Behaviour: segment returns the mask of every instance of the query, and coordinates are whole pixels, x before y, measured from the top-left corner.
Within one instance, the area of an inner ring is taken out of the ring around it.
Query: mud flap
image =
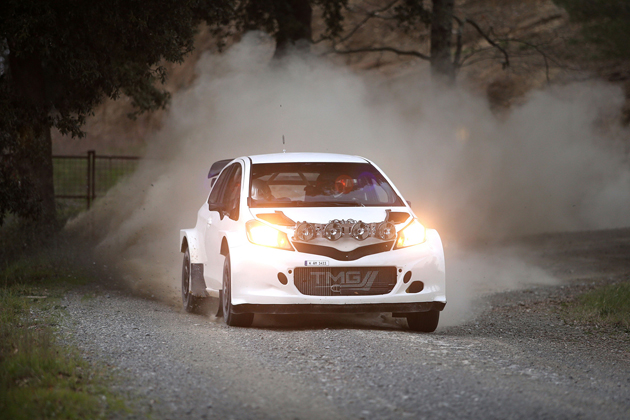
[[[205,281],[203,275],[203,263],[191,263],[191,289],[190,291],[193,296],[200,297],[208,297]]]

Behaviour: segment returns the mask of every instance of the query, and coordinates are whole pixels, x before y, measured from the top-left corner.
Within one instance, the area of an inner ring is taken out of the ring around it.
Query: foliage
[[[36,217],[40,210],[37,200],[30,193],[34,188],[32,178],[24,162],[29,151],[24,139],[17,130],[18,121],[27,121],[35,116],[29,115],[29,110],[14,106],[14,101],[10,97],[8,84],[4,82],[6,78],[5,74],[0,72],[0,226],[6,213],[12,213],[32,218]]]
[[[14,82],[17,75],[11,74],[12,58],[36,58],[42,64],[46,85],[46,103],[42,104],[50,112],[49,123],[63,132],[81,136],[80,127],[93,107],[105,97],[117,98],[122,93],[129,96],[140,112],[164,106],[169,94],[155,86],[166,79],[166,72],[160,61],[181,62],[184,56],[192,50],[195,29],[202,17],[213,22],[222,22],[221,8],[196,0],[165,0],[158,2],[147,2],[135,0],[79,1],[43,1],[5,0],[0,10],[0,38],[5,39],[9,52],[7,74],[2,84]]]
[[[55,296],[59,296],[72,272],[68,265],[43,257],[23,259],[0,271],[3,280],[0,284],[0,418],[17,419],[58,418],[62,419],[111,418],[128,411],[121,396],[112,394],[108,388],[112,378],[102,367],[85,362],[75,350],[61,346],[56,342],[53,328],[61,309]],[[37,299],[26,297],[35,295],[42,297]]]
[[[0,287],[16,284],[36,284],[43,287],[49,280],[53,282],[62,279],[65,283],[78,284],[84,283],[86,279],[95,277],[97,273],[92,270],[87,270],[86,267],[94,268],[93,260],[89,252],[91,244],[87,243],[85,239],[78,240],[64,231],[54,231],[44,228],[35,222],[10,216],[0,230]]]
[[[319,5],[322,10],[322,15],[325,25],[325,35],[333,37],[339,35],[343,29],[344,18],[343,11],[348,6],[348,0],[316,0],[313,4]]]
[[[483,28],[472,19],[458,16],[461,12],[456,5],[454,0],[391,0],[386,2],[363,2],[352,7],[351,11],[361,17],[348,30],[339,30],[336,35],[324,35],[323,39],[331,39],[335,53],[346,54],[384,52],[394,53],[400,56],[410,56],[429,61],[431,66],[431,76],[449,85],[455,82],[457,70],[473,55],[485,48],[477,48],[474,52],[462,55],[462,34],[465,27],[477,34],[485,43],[490,44],[490,49],[499,51],[503,57],[504,66],[510,65],[506,49],[498,44],[489,30]],[[413,42],[411,48],[404,48],[398,41],[394,42],[383,41],[382,29],[389,31],[400,31],[412,37],[419,37],[422,42]],[[366,34],[370,28],[377,28],[377,38],[369,41],[352,39],[359,33]]]
[[[311,41],[311,32],[312,10],[314,6],[319,6],[321,10],[321,16],[325,24],[327,36],[336,36],[342,31],[344,18],[342,12],[349,0],[245,0],[237,3],[234,16],[235,25],[238,31],[256,30],[262,30],[273,36],[276,41],[277,49],[282,48],[288,43],[294,44],[300,40]]]
[[[432,13],[425,7],[424,2],[415,0],[404,0],[395,6],[395,12],[394,16],[401,28],[406,31],[412,30],[423,25],[427,27],[431,24],[432,17]]]
[[[588,324],[603,327],[603,326],[620,328],[630,333],[630,282],[616,284],[605,286],[584,294],[579,297],[575,304],[567,307],[567,314],[569,317]]]
[[[630,3],[626,0],[553,0],[567,10],[572,19],[583,24],[583,34],[586,39],[599,45],[606,55],[619,58],[630,58]]]
[[[70,258],[68,250],[61,252],[49,246],[45,248],[45,251],[41,250],[28,257],[17,258],[14,262],[6,263],[0,272],[0,286],[10,289],[15,288],[30,294],[36,294],[36,289],[42,289],[46,287],[52,288],[60,292],[66,288],[86,284],[97,275],[81,265],[79,261]]]
[[[108,97],[114,99],[125,93],[140,113],[167,105],[169,94],[158,86],[167,77],[163,62],[180,62],[193,47],[193,37],[199,22],[206,21],[212,26],[228,24],[232,0],[164,0],[157,2],[134,0],[3,0],[0,5],[0,224],[6,211],[27,217],[36,217],[45,200],[52,200],[40,187],[50,172],[37,171],[50,160],[50,127],[55,127],[65,134],[82,137],[81,127],[96,105]]]

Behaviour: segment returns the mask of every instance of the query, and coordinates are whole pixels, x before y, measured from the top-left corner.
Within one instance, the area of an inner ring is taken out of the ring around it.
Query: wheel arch
[[[195,229],[184,229],[180,231],[180,252],[184,253],[187,248],[190,254],[191,263],[203,263],[205,262],[203,245],[200,241]]]
[[[227,240],[228,239],[224,236],[222,239],[220,250],[220,254],[224,256],[227,256],[229,253],[229,248]]]

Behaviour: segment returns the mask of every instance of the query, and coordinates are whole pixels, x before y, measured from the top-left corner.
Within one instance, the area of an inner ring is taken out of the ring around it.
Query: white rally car
[[[213,163],[209,174],[212,184],[209,196],[198,212],[195,228],[180,230],[180,248],[184,255],[182,274],[182,296],[185,309],[193,313],[211,298],[218,298],[225,322],[232,326],[251,326],[255,314],[343,313],[390,312],[396,317],[406,317],[411,330],[431,332],[437,328],[440,312],[446,304],[444,252],[438,231],[425,228],[416,218],[408,204],[391,182],[374,163],[362,157],[333,154],[305,153],[283,153],[242,157]]]

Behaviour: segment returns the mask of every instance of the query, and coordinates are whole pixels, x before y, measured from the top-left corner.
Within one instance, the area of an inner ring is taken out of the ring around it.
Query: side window
[[[234,165],[226,168],[221,174],[217,180],[214,184],[208,199],[208,203],[211,208],[213,204],[220,204],[229,179],[234,170]]]
[[[230,218],[234,220],[238,220],[239,216],[242,170],[240,164],[235,164],[229,180],[225,189],[224,199],[222,200],[226,207],[226,211]]]

